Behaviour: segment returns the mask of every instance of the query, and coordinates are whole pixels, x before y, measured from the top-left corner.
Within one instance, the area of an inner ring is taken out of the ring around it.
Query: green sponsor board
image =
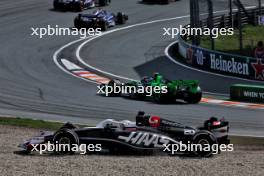
[[[180,36],[179,38],[179,52],[185,59],[185,63],[194,67],[204,70],[216,73],[238,77],[249,79],[258,80],[264,81],[264,60],[250,57],[246,57],[238,55],[234,55],[207,49],[192,45],[183,40]]]
[[[251,102],[264,103],[264,86],[253,85],[235,84],[230,87],[230,98],[231,100],[246,101]]]

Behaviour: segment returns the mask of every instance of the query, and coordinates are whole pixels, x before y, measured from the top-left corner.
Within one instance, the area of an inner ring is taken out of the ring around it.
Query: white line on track
[[[92,83],[98,84],[98,83],[94,81],[88,80],[84,78],[79,77],[73,74],[67,70],[58,63],[58,56],[61,51],[66,48],[78,42],[88,39],[87,41],[86,41],[78,47],[76,51],[76,55],[79,61],[88,67],[88,68],[96,70],[107,75],[113,76],[118,78],[122,78],[126,80],[134,80],[134,79],[129,78],[118,75],[113,74],[99,69],[92,66],[84,62],[82,58],[80,56],[80,51],[83,46],[89,42],[99,37],[101,37],[99,36],[95,37],[89,37],[81,39],[78,39],[68,43],[57,50],[55,52],[53,55],[53,60],[56,65],[63,71],[66,73],[71,75],[75,77],[89,82]],[[191,16],[189,15],[183,15],[185,16],[181,16],[172,18],[162,19],[146,22],[136,24],[120,28],[115,29],[107,32],[104,32],[101,36],[102,36],[105,35],[118,31],[127,29],[139,26],[150,24],[167,21],[173,20],[187,18]],[[214,14],[227,12],[227,10],[222,10],[220,11],[215,11]],[[248,8],[252,8],[256,6],[249,6],[251,7],[246,7]]]
[[[77,49],[76,50],[76,56],[77,58],[82,64],[91,69],[99,72],[106,75],[122,79],[131,81],[135,81],[135,79],[130,78],[119,75],[114,74],[106,71],[104,71],[89,64],[84,61],[82,57],[81,59],[80,53],[81,49],[88,43],[92,41],[105,35],[113,33],[119,31],[129,29],[135,27],[151,24],[156,23],[174,20],[187,18],[191,16],[189,15],[185,15],[183,16],[182,16],[170,18],[155,20],[147,22],[139,23],[132,25],[115,29],[102,33],[102,35],[97,36],[90,38],[79,45]],[[204,92],[212,95],[229,96],[228,94],[222,94],[211,92]],[[227,12],[227,10],[223,10],[221,11],[215,11],[214,14]],[[245,80],[249,81],[249,80],[241,78],[233,77],[230,76],[232,78],[236,79]],[[213,73],[213,75],[223,76],[223,77],[227,77],[229,76],[225,76],[219,74]],[[211,72],[209,72],[198,70],[204,73],[211,74]],[[250,6],[245,8],[249,9],[247,8],[253,8],[256,6]],[[178,64],[182,66],[186,66],[185,65],[177,63]],[[252,79],[252,82],[259,82],[257,81],[253,81]],[[171,61],[171,57],[167,57],[170,59]],[[205,13],[206,14],[201,14],[203,15],[207,14]],[[170,47],[172,45],[171,43]],[[233,9],[236,10],[238,9]],[[167,49],[166,47],[166,49],[165,52]]]
[[[69,74],[80,79],[93,83],[98,84],[98,82],[97,82],[80,77],[77,76],[73,74],[61,66],[58,62],[58,54],[64,49],[78,42],[85,40],[84,42],[80,44],[76,50],[76,54],[75,52],[77,58],[82,64],[91,69],[99,72],[106,75],[122,79],[131,81],[135,81],[134,79],[130,78],[104,71],[91,65],[87,63],[81,58],[80,53],[81,49],[88,43],[92,41],[105,35],[113,33],[119,31],[129,29],[131,28],[145,25],[150,24],[162,22],[174,20],[187,18],[191,16],[189,15],[186,15],[182,16],[170,18],[155,20],[147,22],[139,23],[115,29],[102,33],[102,35],[80,39],[73,41],[63,46],[56,51],[53,56],[53,59],[56,65],[62,70],[68,74]],[[176,41],[172,43],[165,49],[165,55],[173,62],[186,68],[194,70],[199,72],[225,77],[232,78],[240,80],[252,81],[253,82],[257,82],[259,81],[248,80],[246,79],[229,76],[222,75],[215,73],[205,71],[193,68],[180,63],[174,60],[168,53],[168,48],[178,41]],[[222,94],[211,92],[204,92],[212,95],[229,96],[228,94]],[[223,10],[221,11],[215,11],[214,14],[227,12],[227,10]],[[248,8],[252,8],[256,6],[248,6],[250,7],[245,7]]]
[[[82,39],[79,39],[71,42],[63,46],[56,51],[55,52],[53,55],[53,60],[56,65],[64,72],[75,77],[79,79],[83,79],[82,80],[90,82],[90,83],[99,84],[98,82],[86,79],[78,76],[70,72],[62,66],[61,67],[61,63],[60,65],[58,61],[58,56],[61,51],[66,48],[74,44],[83,40],[88,39],[86,38]]]
[[[102,35],[96,36],[89,39],[85,41],[80,45],[78,47],[76,50],[76,56],[79,61],[84,65],[89,68],[97,71],[102,73],[103,74],[114,77],[122,79],[131,81],[135,81],[135,80],[131,78],[125,77],[108,72],[102,70],[93,66],[92,66],[84,61],[81,57],[80,54],[81,49],[88,43],[96,39],[108,34],[119,31],[129,29],[135,27],[151,24],[156,23],[168,21],[182,19],[190,17],[190,15],[186,15],[182,16],[170,18],[155,20],[147,22],[138,23],[133,25],[130,25],[128,26],[115,29],[102,33]],[[224,11],[217,11],[213,13],[220,13],[227,12],[227,10],[222,10]]]

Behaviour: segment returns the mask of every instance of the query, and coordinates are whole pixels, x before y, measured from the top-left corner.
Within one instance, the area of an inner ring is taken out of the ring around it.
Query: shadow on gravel
[[[30,156],[35,157],[33,156],[37,157],[35,156],[48,157],[63,157],[68,155],[62,155],[54,153],[38,154],[40,153],[30,153],[26,151],[14,151],[13,153],[17,155],[24,156]]]
[[[179,154],[171,155],[164,153],[161,152],[163,151],[155,152],[146,152],[142,153],[137,152],[133,153],[127,152],[115,153],[117,152],[111,153],[107,152],[95,153],[94,152],[83,154],[77,154],[79,153],[71,154],[65,154],[47,153],[43,154],[35,153],[30,153],[23,151],[14,151],[13,153],[17,155],[23,156],[40,157],[58,157],[75,156],[79,155],[84,156],[97,156],[116,157],[156,157],[178,157],[182,159],[200,159],[203,157],[199,157],[189,154]]]

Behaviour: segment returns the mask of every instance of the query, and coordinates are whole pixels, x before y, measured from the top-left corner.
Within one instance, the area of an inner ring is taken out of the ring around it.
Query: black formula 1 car
[[[82,28],[101,28],[102,31],[105,31],[107,28],[112,27],[116,25],[120,25],[125,24],[128,19],[128,16],[125,14],[121,12],[118,12],[116,15],[108,11],[101,9],[97,9],[99,10],[95,10],[93,13],[89,14],[78,14],[78,15],[74,20],[74,26],[79,29]]]
[[[100,152],[120,153],[131,154],[150,153],[160,151],[165,152],[169,154],[190,153],[196,156],[207,157],[215,154],[212,147],[205,151],[201,149],[198,149],[194,151],[177,151],[174,153],[169,153],[172,151],[163,149],[168,148],[180,143],[185,144],[194,144],[202,146],[211,146],[216,145],[229,144],[228,136],[229,126],[227,121],[218,119],[213,117],[206,121],[202,127],[196,128],[183,125],[179,123],[161,118],[157,116],[151,116],[147,115],[143,112],[139,112],[136,117],[136,122],[132,122],[127,120],[119,121],[108,119],[102,121],[95,127],[78,128],[70,123],[67,123],[55,132],[43,132],[38,136],[32,138],[19,145],[26,152],[31,153],[33,146],[50,142],[54,144],[68,144],[68,146],[86,144],[92,144],[96,145],[100,144],[101,148]],[[73,153],[70,147],[68,150],[58,152],[64,154]]]
[[[100,6],[105,6],[109,4],[110,4],[111,0],[54,0],[53,2],[53,6],[55,10],[64,10],[79,11],[83,11],[84,9],[91,8],[95,7],[97,3]]]

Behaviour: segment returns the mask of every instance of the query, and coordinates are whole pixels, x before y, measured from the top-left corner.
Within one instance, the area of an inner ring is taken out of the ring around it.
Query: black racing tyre
[[[77,16],[74,20],[74,27],[78,29],[81,29],[82,27],[80,24],[80,22]]]
[[[53,138],[53,144],[58,145],[60,145],[59,149],[61,150],[53,151],[57,154],[73,154],[75,151],[72,150],[73,147],[77,145],[79,145],[79,139],[77,134],[73,131],[69,129],[63,128],[56,132]],[[61,146],[64,144],[65,147]]]
[[[58,10],[59,8],[58,2],[55,0],[53,3],[54,10]]]
[[[113,79],[109,81],[108,86],[109,87],[115,88],[113,87],[115,86],[122,86],[122,84],[120,80],[116,79]],[[117,93],[116,93],[112,91],[112,92],[108,94],[111,96],[120,96],[121,94],[121,92]]]
[[[186,92],[187,96],[184,100],[188,103],[191,104],[196,104],[200,102],[202,98],[202,93],[203,92],[199,91],[195,93],[190,92]]]
[[[117,79],[113,79],[109,81],[108,86],[113,86],[114,84],[118,85],[122,85],[121,81]]]
[[[193,144],[197,145],[197,150],[195,151],[191,151],[195,156],[202,157],[209,157],[213,155],[215,149],[212,148],[213,145],[217,145],[217,141],[215,137],[210,132],[206,131],[202,131],[195,134],[192,140],[192,144]],[[198,145],[201,146],[201,148],[198,147]]]
[[[165,103],[165,101],[164,97],[160,94],[154,94],[153,97],[155,102],[160,104]]]
[[[169,4],[169,0],[160,0],[159,3],[162,4]]]
[[[84,9],[85,8],[84,3],[83,1],[79,1],[81,2],[76,4],[76,9],[74,9],[78,12],[82,12]]]
[[[125,19],[123,13],[119,12],[118,12],[116,16],[116,20],[117,24],[120,24],[121,25],[125,23]]]
[[[99,23],[99,25],[101,29],[101,31],[106,31],[107,29],[107,25],[106,21],[102,20],[100,20]]]
[[[144,93],[133,92],[129,93],[129,98],[131,99],[144,100],[146,99],[146,94]]]
[[[99,6],[105,6],[109,5],[110,1],[111,0],[99,0]]]
[[[155,101],[156,102],[160,104],[171,103],[174,101],[176,100],[172,98],[173,97],[169,95],[171,94],[165,93],[161,93],[155,94],[154,92],[153,97]]]

